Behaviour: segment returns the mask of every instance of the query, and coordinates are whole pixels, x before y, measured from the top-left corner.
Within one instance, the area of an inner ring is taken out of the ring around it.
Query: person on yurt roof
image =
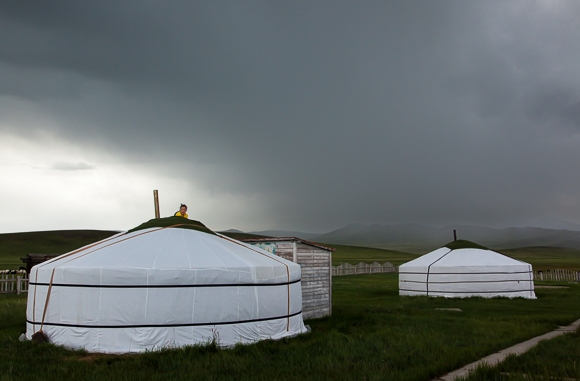
[[[188,218],[187,211],[187,207],[185,204],[181,204],[179,211],[177,211],[174,215],[174,216],[185,217],[183,218]]]

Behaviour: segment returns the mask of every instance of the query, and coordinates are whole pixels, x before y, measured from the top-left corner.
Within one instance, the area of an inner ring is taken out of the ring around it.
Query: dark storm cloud
[[[578,4],[571,2],[372,2],[358,3],[313,2],[184,2],[54,1],[32,6],[17,1],[1,5],[0,33],[8,38],[0,39],[0,95],[34,102],[29,112],[46,113],[60,122],[49,128],[71,140],[105,149],[126,160],[148,161],[165,173],[186,174],[217,194],[257,195],[265,200],[262,209],[249,218],[266,220],[271,227],[325,229],[351,222],[395,222],[507,224],[550,214],[580,222],[580,206],[573,199],[580,189],[578,172],[580,107]],[[7,109],[5,115],[15,121],[21,111]]]

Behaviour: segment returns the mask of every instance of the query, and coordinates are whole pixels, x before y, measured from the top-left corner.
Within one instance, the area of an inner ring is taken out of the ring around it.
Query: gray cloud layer
[[[111,152],[124,160],[150,161],[161,172],[184,176],[217,194],[256,195],[265,201],[248,219],[266,221],[269,227],[324,230],[352,222],[396,222],[510,224],[549,215],[580,222],[579,184],[580,134],[580,5],[575,2],[512,1],[508,2],[323,2],[182,2],[54,1],[32,6],[16,1],[0,5],[0,61],[0,94],[29,106],[15,109],[0,104],[4,118],[17,123],[36,113],[56,121],[49,126],[25,123],[27,129],[50,129],[69,140]]]

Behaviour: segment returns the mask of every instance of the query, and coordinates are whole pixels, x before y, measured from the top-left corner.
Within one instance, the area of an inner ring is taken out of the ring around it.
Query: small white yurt
[[[170,217],[152,220],[128,232],[122,233],[43,263],[31,270],[27,309],[27,338],[41,330],[51,343],[72,348],[83,348],[90,352],[117,353],[137,352],[205,343],[215,339],[220,346],[230,346],[239,343],[251,343],[266,339],[280,339],[306,332],[302,317],[301,271],[300,266],[258,248],[215,233],[199,222],[180,217]]]
[[[466,297],[483,297],[487,298],[498,297],[537,299],[534,292],[533,272],[531,265],[511,258],[471,242],[463,240],[457,240],[443,247],[404,264],[399,267],[399,295],[419,296]]]

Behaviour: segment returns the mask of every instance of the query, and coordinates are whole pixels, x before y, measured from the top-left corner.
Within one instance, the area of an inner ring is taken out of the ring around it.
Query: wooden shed
[[[336,251],[335,249],[311,242],[295,237],[275,237],[273,238],[258,238],[242,239],[242,241],[259,247],[267,251],[298,264],[301,266],[301,274],[303,313],[303,319],[319,318],[331,315],[332,311],[332,252]]]
[[[22,262],[26,265],[26,268],[21,267],[21,269],[25,269],[27,274],[30,274],[32,267],[39,264],[57,257],[58,256],[62,254],[27,254],[26,258],[25,256],[20,258]]]

